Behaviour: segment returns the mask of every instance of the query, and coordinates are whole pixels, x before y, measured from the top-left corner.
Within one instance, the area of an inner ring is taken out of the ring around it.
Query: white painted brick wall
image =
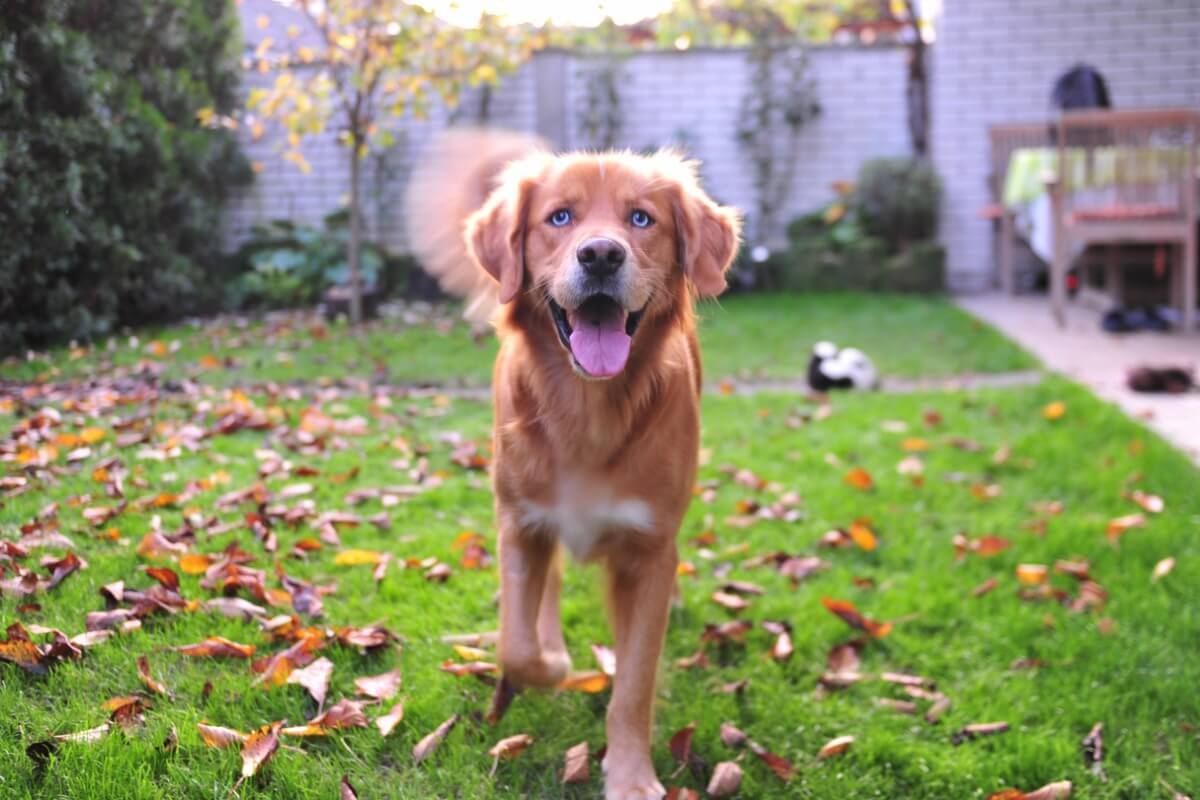
[[[994,281],[990,223],[979,219],[976,212],[990,200],[987,187],[987,127],[994,123],[1035,121],[1049,117],[1049,95],[1056,77],[1079,61],[1091,63],[1105,76],[1115,108],[1178,106],[1200,108],[1200,0],[947,0],[933,60],[931,152],[947,186],[940,234],[948,249],[948,280],[952,289],[978,291]]]
[[[719,201],[751,210],[755,204],[749,169],[735,136],[747,71],[745,53],[737,50],[700,50],[685,52],[639,53],[625,60],[620,104],[625,120],[618,145],[639,149],[686,141],[690,152],[702,160],[706,187]],[[853,179],[862,161],[875,155],[903,155],[910,151],[904,109],[905,51],[892,47],[872,48],[815,48],[810,57],[822,114],[802,131],[796,154],[800,164],[782,221],[829,201],[833,180]],[[283,217],[313,223],[348,202],[348,157],[331,132],[304,142],[302,149],[313,170],[306,175],[280,157],[282,141],[279,130],[271,129],[258,143],[243,132],[247,155],[264,166],[256,181],[229,204],[226,214],[226,242],[231,248],[246,238],[254,222]],[[433,135],[448,123],[448,111],[437,107],[429,120],[398,119],[386,122],[397,132],[398,147],[370,159],[364,177],[364,207],[368,231],[392,247],[403,248],[400,205],[406,175],[414,158],[419,158]],[[586,103],[586,79],[592,66],[586,56],[565,55],[564,132],[538,131],[537,63],[527,64],[493,91],[490,122],[495,126],[532,132],[561,133],[558,144],[569,150],[592,145],[581,128],[581,104]],[[460,109],[460,121],[470,122],[478,101],[477,91],[464,96]],[[564,59],[560,52],[535,55],[535,59]],[[249,74],[246,88],[269,77]]]

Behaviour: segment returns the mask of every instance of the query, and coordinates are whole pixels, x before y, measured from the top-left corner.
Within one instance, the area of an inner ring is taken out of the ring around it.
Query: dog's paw
[[[557,652],[543,652],[520,658],[502,658],[501,663],[504,676],[515,686],[523,688],[551,688],[556,686],[566,678],[571,668],[571,659],[565,651]]]
[[[666,794],[665,788],[657,778],[648,758],[624,759],[619,760],[606,755],[602,765],[605,773],[605,800],[661,800]]]

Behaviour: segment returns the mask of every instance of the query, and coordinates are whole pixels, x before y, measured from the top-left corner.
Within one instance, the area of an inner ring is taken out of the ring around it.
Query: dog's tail
[[[464,225],[468,217],[482,205],[495,186],[497,178],[508,164],[538,150],[549,149],[542,139],[527,134],[485,129],[455,129],[441,134],[430,146],[414,170],[405,198],[407,237],[413,254],[446,293],[465,300],[464,317],[476,332],[485,330],[498,307],[498,285],[476,262],[469,252],[464,236]]]

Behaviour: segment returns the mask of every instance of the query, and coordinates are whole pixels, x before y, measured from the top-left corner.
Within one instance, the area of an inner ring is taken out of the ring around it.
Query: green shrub
[[[941,192],[941,181],[931,165],[921,160],[901,158],[884,158],[867,161],[861,169],[854,193],[854,207],[859,222],[867,232],[886,241],[892,253],[904,250],[909,243],[933,237],[936,233]]]
[[[252,237],[241,246],[234,258],[242,273],[230,286],[226,303],[237,308],[289,308],[314,304],[331,286],[348,284],[349,211],[342,210],[325,217],[323,228],[281,220],[255,225]],[[416,263],[409,257],[392,255],[377,245],[364,242],[360,262],[364,291],[385,294],[403,289]]]
[[[877,288],[885,291],[925,293],[941,291],[945,285],[945,248],[939,243],[932,240],[924,240],[913,244],[905,250],[880,261],[881,269]]]
[[[89,339],[129,323],[141,323],[213,307],[219,300],[225,263],[220,252],[220,206],[234,185],[250,180],[251,173],[229,129],[200,127],[196,112],[209,107],[219,115],[233,110],[239,77],[237,20],[232,0],[6,0],[0,19],[0,223],[5,245],[0,251],[0,355],[69,338]]]

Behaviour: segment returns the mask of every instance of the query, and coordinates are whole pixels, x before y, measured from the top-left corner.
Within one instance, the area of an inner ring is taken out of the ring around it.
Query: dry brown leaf
[[[855,741],[855,737],[850,735],[845,735],[833,739],[826,743],[819,751],[817,755],[817,759],[825,759],[846,752]]]
[[[264,726],[246,737],[241,749],[242,761],[242,778],[248,778],[256,774],[259,769],[272,757],[279,747],[279,733],[284,723],[278,721]]]
[[[334,666],[333,662],[322,656],[302,669],[294,670],[287,677],[287,683],[299,685],[303,687],[317,703],[318,709],[322,707],[326,698]]]
[[[379,717],[375,720],[375,724],[379,730],[382,737],[388,736],[395,728],[403,718],[404,710],[402,702],[397,702],[387,714]]]
[[[255,645],[243,645],[218,636],[212,636],[199,643],[174,648],[175,651],[187,656],[203,657],[251,658],[255,651]]]
[[[489,775],[494,776],[500,760],[514,758],[519,755],[533,743],[533,737],[528,734],[518,734],[499,740],[488,752],[493,758],[493,764]]]
[[[589,779],[589,747],[587,742],[583,741],[567,750],[564,759],[564,766],[560,781],[564,784],[587,783]]]
[[[1145,515],[1141,513],[1137,513],[1114,518],[1109,522],[1106,530],[1106,534],[1109,540],[1116,543],[1124,533],[1134,528],[1143,527],[1146,523],[1147,519]]]
[[[723,798],[733,796],[740,788],[743,774],[741,768],[736,762],[727,761],[716,764],[706,790],[708,795],[715,798]]]
[[[790,761],[767,750],[755,741],[749,740],[746,746],[761,760],[783,781],[790,781],[795,775],[795,769]]]
[[[1060,782],[1051,783],[1025,795],[1026,800],[1065,800],[1071,796],[1073,786],[1071,781],[1058,781]]]
[[[61,734],[54,737],[57,741],[92,744],[98,742],[111,730],[111,723],[106,722],[96,727],[89,729],[68,734]]]
[[[398,693],[401,682],[401,674],[398,668],[382,674],[356,678],[354,682],[356,689],[359,694],[379,700],[385,700],[390,699]]]
[[[716,591],[712,593],[711,598],[714,602],[731,611],[737,613],[749,607],[749,602],[742,597],[735,594],[722,591]]]
[[[680,769],[687,764],[691,756],[692,741],[697,723],[693,721],[675,733],[669,741],[669,750]]]
[[[725,745],[732,748],[739,748],[746,745],[749,740],[746,734],[728,722],[723,722],[720,727],[720,738]]]
[[[882,623],[866,618],[848,601],[826,598],[822,598],[822,604],[832,613],[839,617],[850,626],[868,633],[875,638],[884,638],[891,632],[892,627],[891,623]]]
[[[339,800],[359,800],[359,796],[357,791],[349,781],[348,776],[343,775],[340,782],[339,795]]]
[[[608,688],[611,682],[611,677],[600,671],[584,671],[570,675],[558,684],[556,688],[560,690],[570,690],[588,693],[596,693],[601,692]]]
[[[1161,497],[1146,493],[1140,490],[1135,490],[1129,495],[1129,499],[1138,504],[1145,512],[1157,514],[1163,512],[1165,508],[1165,504]]]
[[[153,692],[163,695],[169,695],[168,691],[162,683],[156,680],[150,675],[148,658],[144,655],[138,657],[136,662],[139,676],[143,683]]]
[[[422,738],[412,750],[413,759],[419,764],[433,753],[459,720],[459,714],[454,714],[438,726],[434,731]]]
[[[1152,582],[1156,582],[1170,573],[1174,569],[1176,562],[1175,557],[1167,557],[1156,563],[1152,573]]]
[[[958,745],[968,740],[1002,733],[1008,731],[1011,727],[1005,722],[994,722],[990,723],[980,723],[968,724],[955,733],[952,737],[952,744]]]
[[[210,725],[200,721],[197,726],[203,740],[208,746],[216,748],[224,748],[235,744],[240,746],[246,739],[248,735],[239,731],[224,727]]]
[[[789,633],[786,630],[779,633],[774,643],[770,652],[772,658],[778,661],[785,661],[789,659],[795,650]]]
[[[874,482],[872,477],[868,471],[861,467],[856,467],[847,472],[844,477],[844,482],[849,485],[861,491],[868,491],[874,488]]]

